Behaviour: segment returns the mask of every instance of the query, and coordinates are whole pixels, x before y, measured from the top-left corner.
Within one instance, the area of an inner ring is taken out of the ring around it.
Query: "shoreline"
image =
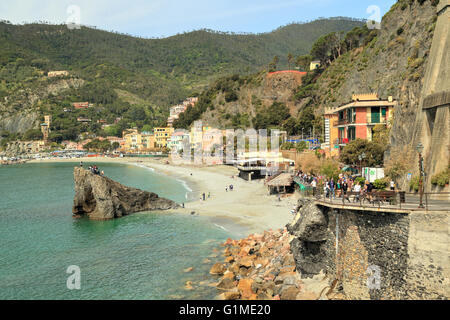
[[[206,216],[210,218],[212,223],[229,231],[238,230],[239,235],[246,235],[267,230],[283,228],[293,217],[290,211],[296,205],[297,199],[295,194],[283,198],[280,202],[275,195],[269,196],[262,179],[249,182],[237,177],[238,171],[235,167],[222,165],[216,166],[194,166],[166,164],[167,158],[158,159],[150,158],[125,158],[85,157],[72,159],[46,159],[32,160],[27,163],[54,163],[61,162],[106,163],[112,163],[129,164],[153,169],[155,173],[170,176],[183,184],[195,198],[191,201],[185,202],[185,208],[170,210],[175,213],[190,214],[194,211],[196,215]],[[231,183],[234,187],[232,191],[226,189]],[[205,201],[201,200],[202,193],[205,193]]]

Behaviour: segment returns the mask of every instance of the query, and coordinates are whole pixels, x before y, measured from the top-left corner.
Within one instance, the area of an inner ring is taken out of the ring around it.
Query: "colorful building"
[[[376,93],[352,95],[352,101],[339,107],[326,109],[324,114],[325,122],[325,142],[321,147],[327,151],[327,155],[332,156],[337,154],[348,143],[358,138],[372,141],[373,131],[375,125],[380,124],[389,125],[389,121],[392,117],[397,102],[390,97],[386,100],[381,100]]]
[[[145,132],[139,133],[137,129],[131,129],[123,132],[123,141],[117,141],[121,145],[120,149],[124,152],[130,153],[143,152],[147,152],[155,149],[155,137],[153,134]]]
[[[167,145],[167,147],[171,150],[177,150],[175,151],[183,150],[183,143],[185,139],[189,139],[190,136],[189,133],[181,131],[175,131],[168,140]]]
[[[43,135],[43,140],[46,144],[48,141],[50,131],[51,121],[51,115],[47,115],[45,116],[44,117],[44,121],[41,125],[41,131]]]
[[[154,132],[156,147],[161,148],[166,148],[169,139],[172,135],[174,131],[174,128],[170,127],[157,127],[159,128],[154,128]]]

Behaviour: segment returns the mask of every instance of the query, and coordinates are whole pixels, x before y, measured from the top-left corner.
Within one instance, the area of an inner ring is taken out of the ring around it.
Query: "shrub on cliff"
[[[445,187],[445,185],[449,184],[450,176],[450,168],[448,168],[448,169],[433,176],[431,180],[431,183],[440,187]]]

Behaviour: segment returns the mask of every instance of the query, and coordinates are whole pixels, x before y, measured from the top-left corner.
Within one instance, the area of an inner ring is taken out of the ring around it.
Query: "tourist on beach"
[[[202,196],[203,197],[203,201],[205,201],[205,193],[203,193]]]
[[[233,185],[231,183],[230,187],[230,191],[233,191]]]
[[[208,198],[210,198],[210,192],[208,192]]]
[[[225,189],[226,191],[227,193],[228,191],[228,187],[227,185]]]

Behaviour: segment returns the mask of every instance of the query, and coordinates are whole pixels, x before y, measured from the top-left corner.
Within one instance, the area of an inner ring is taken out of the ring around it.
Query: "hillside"
[[[275,55],[280,57],[279,67],[286,63],[287,52],[297,55],[308,52],[314,41],[322,35],[334,31],[346,31],[363,22],[349,18],[331,18],[300,24],[292,24],[264,34],[229,34],[203,30],[186,33],[163,39],[145,39],[84,27],[72,30],[63,25],[30,24],[14,25],[0,21],[0,132],[2,137],[10,140],[19,137],[21,133],[37,128],[44,114],[52,114],[54,121],[52,140],[57,142],[66,139],[75,139],[81,132],[90,131],[99,134],[119,135],[122,129],[132,126],[140,127],[164,125],[168,112],[168,107],[197,92],[219,77],[237,72],[252,72],[265,68]],[[95,104],[95,110],[64,112],[75,101],[88,101]],[[111,124],[118,116],[123,119],[107,132],[103,132],[96,121],[105,120]],[[61,78],[47,78],[46,73],[52,70],[68,70],[71,75]],[[92,122],[80,125],[76,120],[79,116],[91,118]]]
[[[278,95],[273,95],[267,89],[270,82],[265,72],[249,78],[222,79],[202,94],[204,103],[200,105],[203,109],[200,114],[191,113],[191,118],[183,117],[177,125],[182,126],[196,118],[202,119],[206,123],[223,127],[244,127],[250,125],[256,128],[262,123],[269,127],[277,127],[285,129],[291,134],[309,133],[310,129],[319,134],[323,130],[323,114],[326,107],[338,107],[348,102],[353,94],[375,92],[382,98],[392,97],[400,103],[395,109],[393,123],[388,135],[388,144],[382,146],[385,151],[384,163],[392,162],[417,176],[417,162],[405,154],[415,152],[415,147],[419,141],[432,148],[427,152],[430,156],[425,159],[427,174],[431,177],[444,169],[448,160],[446,151],[448,147],[448,123],[440,127],[442,134],[432,138],[426,137],[426,130],[433,130],[432,117],[424,118],[421,106],[426,67],[435,63],[430,58],[430,51],[437,19],[436,10],[439,0],[399,0],[383,18],[380,30],[373,30],[365,34],[357,46],[346,46],[344,41],[340,42],[336,55],[328,52],[324,60],[330,59],[330,64],[303,77],[301,86],[294,86],[290,78],[281,78],[276,82]],[[398,181],[402,188],[407,188],[406,174],[402,174]],[[445,39],[447,30],[442,31],[441,39]],[[448,83],[439,86],[448,88]],[[350,32],[346,37],[351,38]],[[432,155],[436,158],[433,162]]]

